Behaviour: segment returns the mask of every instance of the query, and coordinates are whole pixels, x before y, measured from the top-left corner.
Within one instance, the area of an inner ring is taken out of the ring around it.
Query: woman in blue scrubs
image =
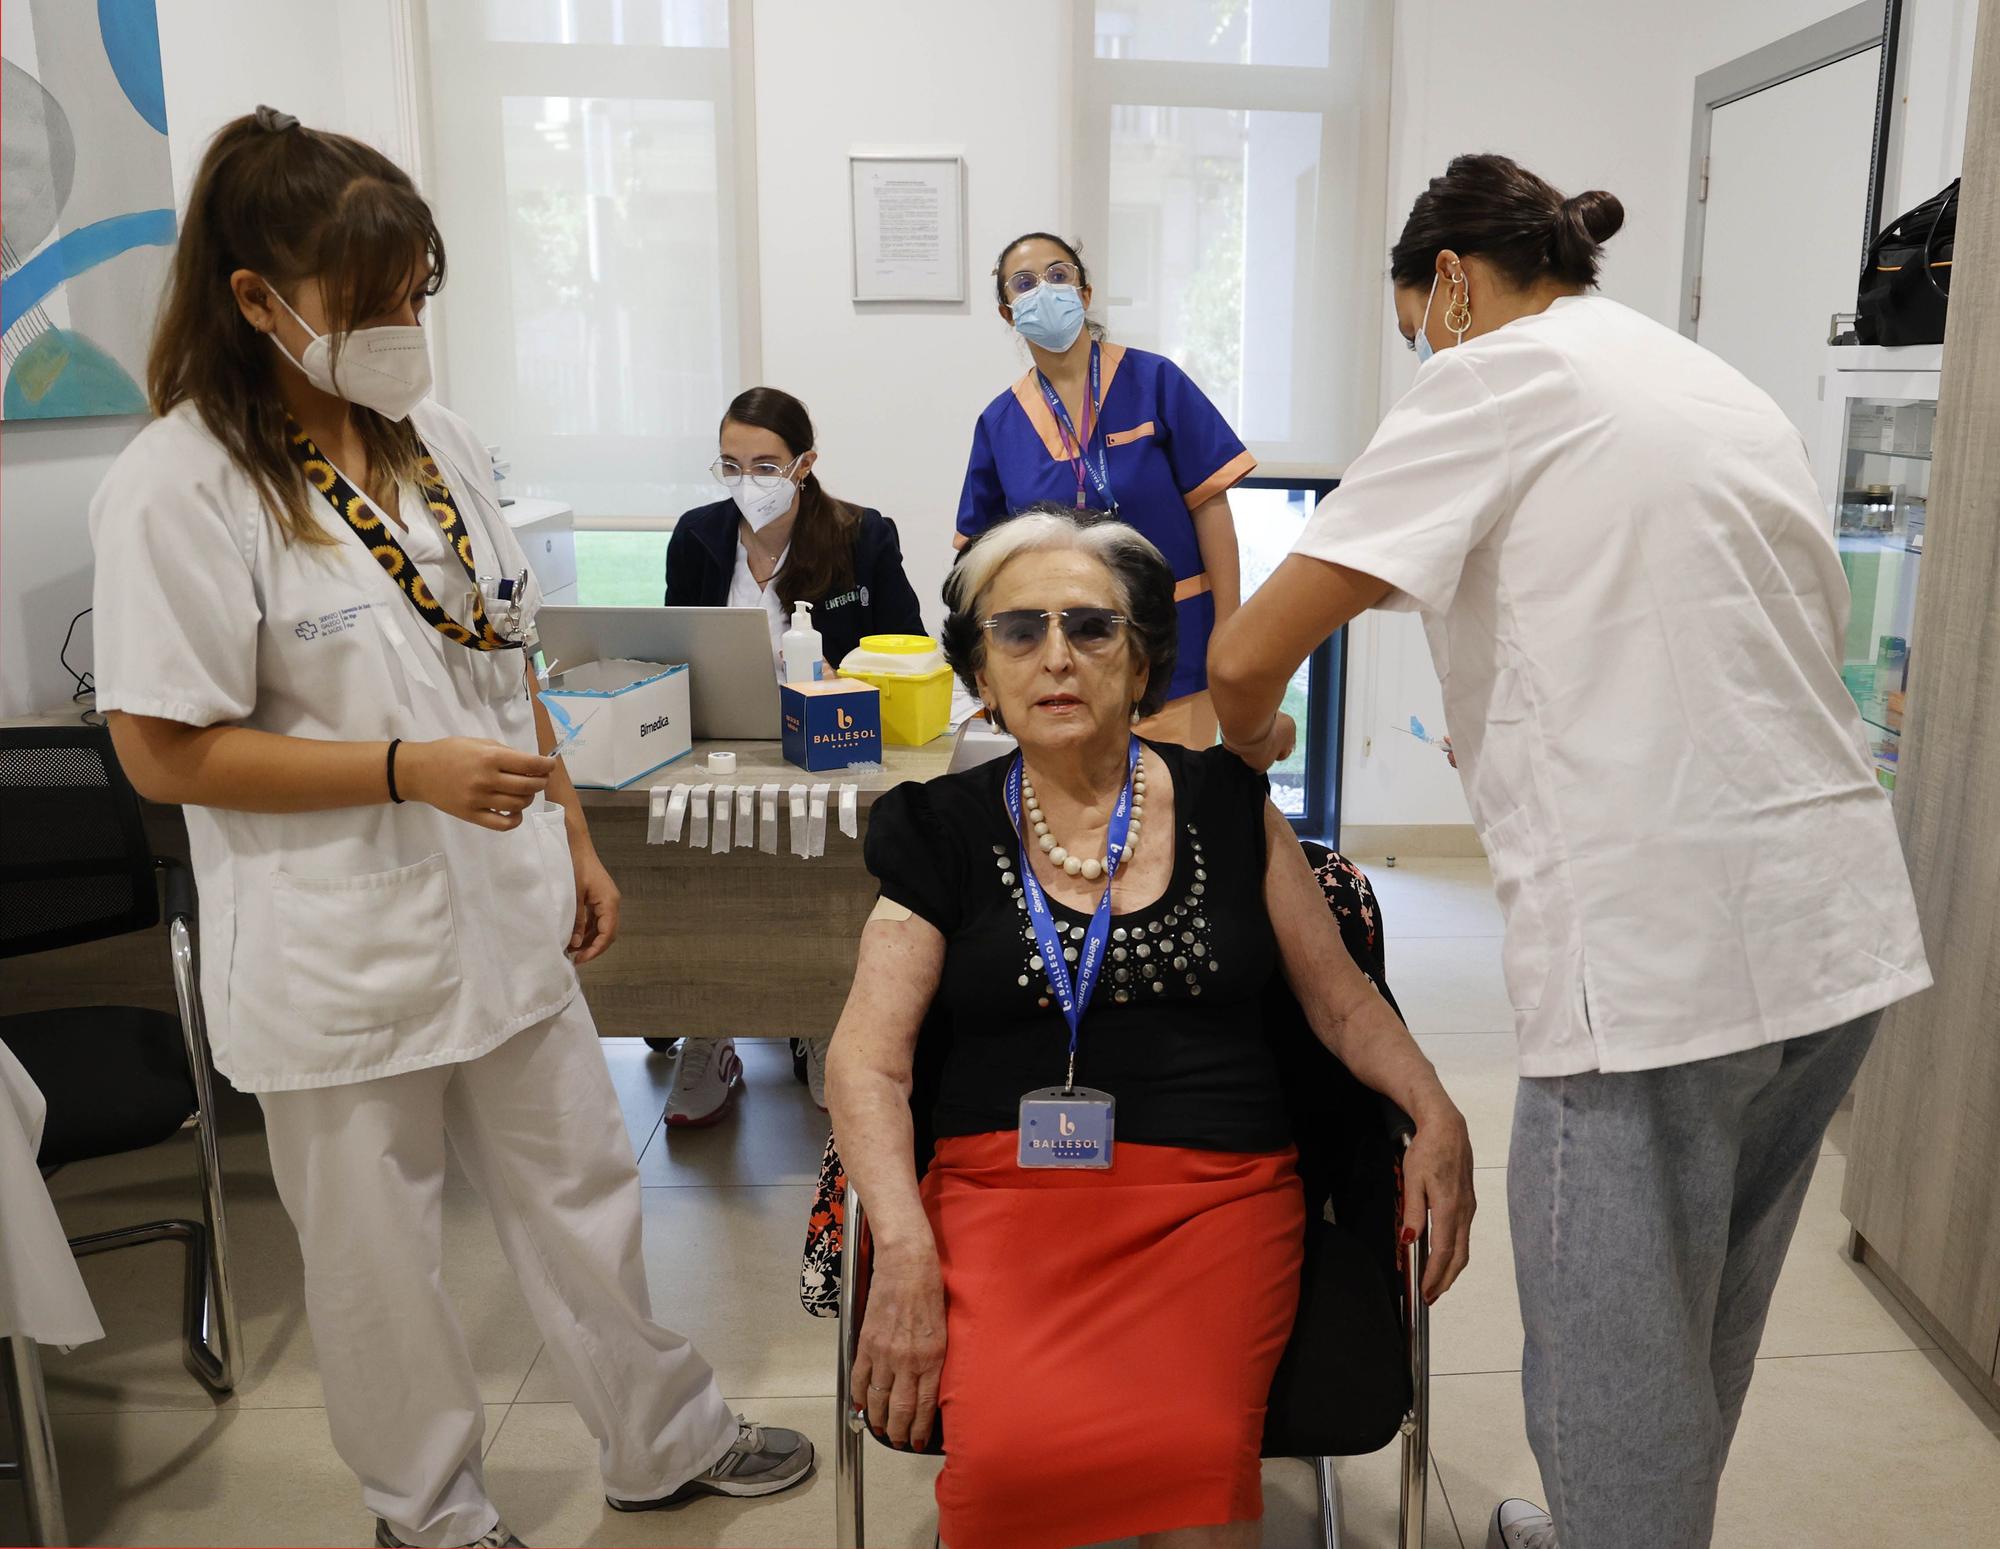
[[[1255,460],[1216,408],[1178,366],[1163,356],[1106,342],[1085,323],[1091,292],[1086,269],[1072,244],[1039,231],[1014,240],[994,268],[999,314],[1026,340],[1034,367],[986,407],[977,423],[956,523],[960,548],[989,527],[1040,501],[1116,513],[1159,547],[1176,575],[1181,649],[1167,705],[1140,730],[1157,739],[1201,747],[1215,741],[1216,721],[1207,690],[1206,659],[1209,636],[1240,601],[1238,550],[1227,490],[1253,470]]]

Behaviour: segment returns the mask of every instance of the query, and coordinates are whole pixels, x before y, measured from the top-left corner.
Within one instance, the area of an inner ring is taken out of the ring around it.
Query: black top
[[[1264,992],[1278,970],[1277,947],[1264,902],[1266,779],[1221,747],[1200,751],[1147,743],[1165,762],[1174,787],[1176,856],[1173,877],[1163,897],[1145,910],[1114,916],[1109,958],[1081,1027],[1076,1079],[1115,1096],[1117,1139],[1222,1151],[1269,1151],[1291,1143],[1291,1129],[1264,1023]],[[1040,960],[1018,874],[1019,846],[1006,813],[1003,784],[1013,759],[1000,759],[923,784],[905,783],[884,794],[872,808],[865,838],[865,858],[884,895],[924,918],[946,936],[947,950],[934,1012],[950,1025],[934,1123],[939,1136],[1016,1130],[1021,1096],[1064,1080],[1069,1032]],[[1090,917],[1049,899],[1058,929],[1080,947]]]
[[[811,604],[814,628],[821,634],[825,660],[834,667],[868,634],[926,634],[918,601],[904,571],[896,525],[873,509],[864,509],[854,537],[854,585],[836,594],[801,599]],[[675,526],[667,549],[665,605],[726,607],[736,562],[739,513],[733,501],[727,499],[684,513]]]

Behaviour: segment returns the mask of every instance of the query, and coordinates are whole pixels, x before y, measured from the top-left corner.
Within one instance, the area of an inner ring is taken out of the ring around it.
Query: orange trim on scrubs
[[[1190,511],[1198,508],[1216,495],[1225,491],[1250,474],[1257,465],[1253,454],[1245,449],[1194,490],[1186,494],[1185,501]]]
[[[1061,429],[1040,388],[1036,369],[1032,368],[1014,384],[1012,390],[1053,461],[1070,461],[1070,453],[1065,447]],[[1101,357],[1100,403],[1108,400],[1115,375],[1124,353],[1124,347],[1109,343],[1099,345]]]
[[[1177,581],[1174,593],[1174,599],[1177,604],[1213,590],[1209,574],[1205,571],[1194,576]]]

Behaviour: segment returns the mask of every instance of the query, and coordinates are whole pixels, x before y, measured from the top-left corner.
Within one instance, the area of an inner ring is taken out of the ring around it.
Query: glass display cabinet
[[[1846,345],[1833,348],[1824,384],[1825,411],[1818,476],[1853,599],[1841,672],[1867,726],[1878,778],[1888,790],[1895,787],[1913,640],[1917,586],[1922,561],[1942,347],[1889,348]]]

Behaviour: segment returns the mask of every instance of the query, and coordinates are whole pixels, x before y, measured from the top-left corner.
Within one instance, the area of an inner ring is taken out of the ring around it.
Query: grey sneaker
[[[782,1492],[810,1477],[814,1464],[814,1448],[809,1440],[794,1430],[754,1425],[740,1417],[737,1438],[715,1464],[670,1494],[652,1500],[628,1501],[607,1497],[607,1503],[615,1509],[631,1513],[678,1505],[707,1494],[750,1499]]]
[[[464,1549],[526,1549],[522,1542],[509,1531],[503,1522],[496,1522],[495,1527]],[[377,1518],[374,1542],[378,1549],[411,1549],[395,1535],[384,1519]]]
[[[807,1040],[808,1089],[811,1099],[820,1111],[826,1112],[828,1108],[825,1089],[826,1075],[826,1061],[831,1038],[814,1038]]]
[[[1486,1549],[1556,1549],[1556,1534],[1551,1516],[1540,1506],[1518,1498],[1504,1501],[1497,1507],[1489,1527]]]

